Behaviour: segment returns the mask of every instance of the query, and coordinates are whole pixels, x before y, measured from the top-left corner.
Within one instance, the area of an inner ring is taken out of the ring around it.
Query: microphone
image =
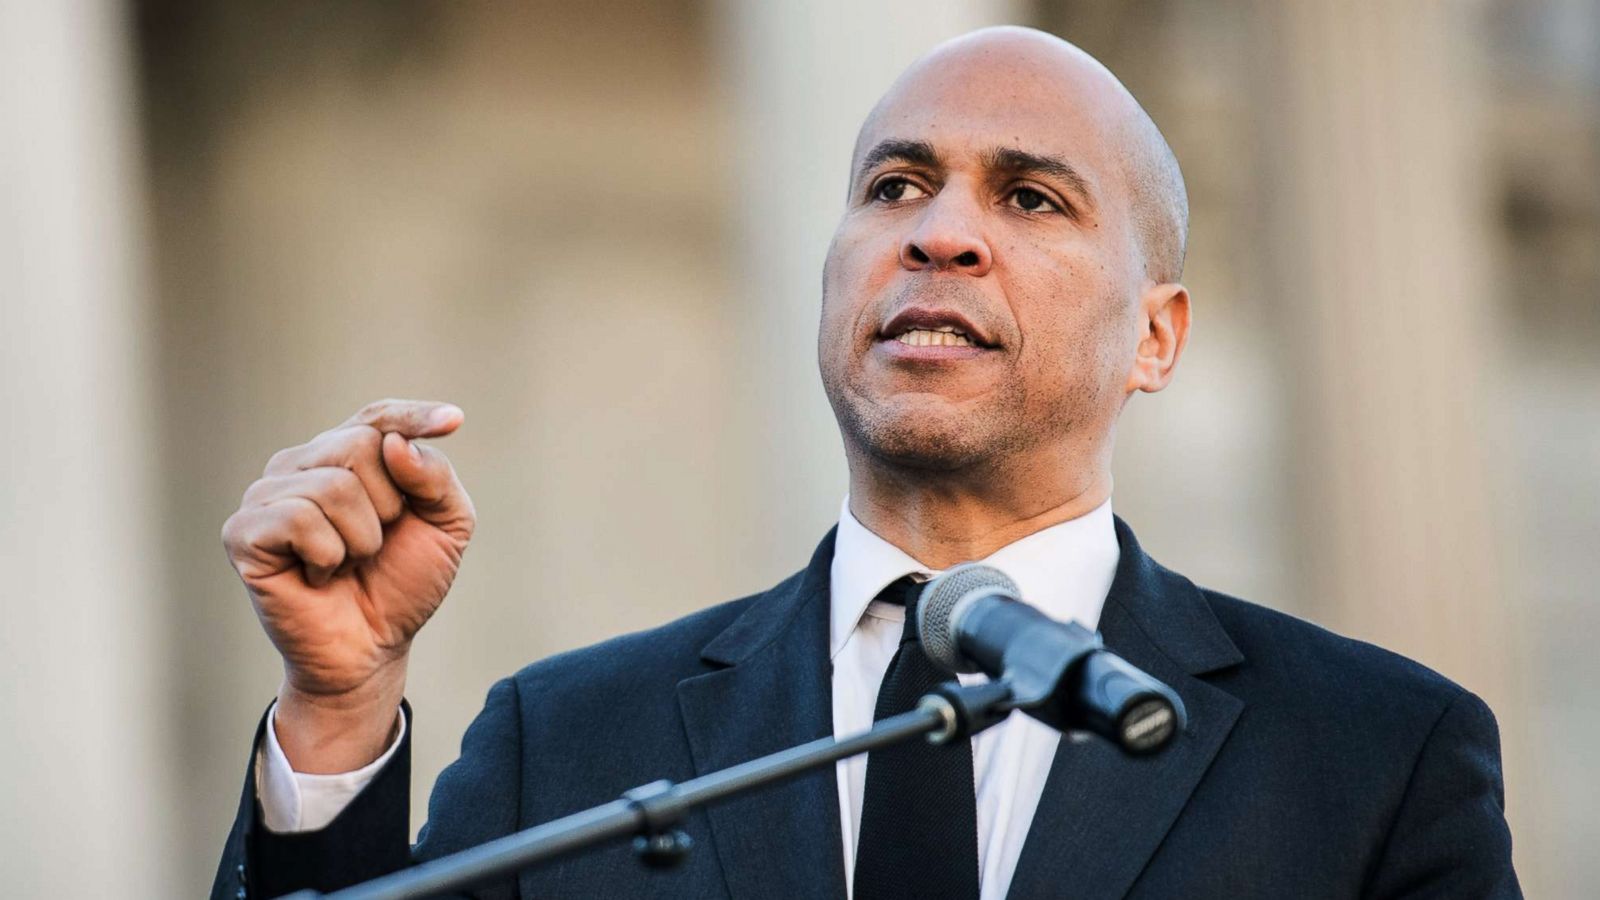
[[[983,672],[1010,687],[1009,707],[1020,709],[1057,730],[1084,730],[1103,736],[1131,755],[1151,754],[1167,745],[1187,723],[1182,701],[1172,689],[1104,648],[1100,636],[1075,623],[1059,623],[1019,599],[1020,591],[1007,575],[992,567],[972,562],[951,568],[925,585],[916,609],[922,649],[936,665],[954,673]]]

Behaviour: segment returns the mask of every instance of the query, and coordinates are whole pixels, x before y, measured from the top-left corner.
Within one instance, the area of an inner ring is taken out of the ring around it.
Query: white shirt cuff
[[[327,826],[377,774],[395,753],[406,732],[406,716],[397,711],[399,726],[395,739],[380,757],[364,767],[347,773],[327,774],[307,774],[294,771],[281,748],[275,732],[276,703],[269,712],[265,736],[257,751],[256,766],[256,787],[265,827],[276,834],[315,831]]]

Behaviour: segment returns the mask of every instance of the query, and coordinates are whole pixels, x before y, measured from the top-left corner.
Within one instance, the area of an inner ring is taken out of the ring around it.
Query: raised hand
[[[411,640],[445,598],[476,522],[472,503],[443,453],[411,440],[448,435],[461,425],[463,413],[452,405],[427,401],[385,400],[369,404],[339,426],[301,445],[276,452],[223,527],[223,542],[268,635],[284,659],[285,677],[276,714],[278,738],[295,769],[308,772],[350,770],[376,757],[385,746],[404,687],[406,662]]]

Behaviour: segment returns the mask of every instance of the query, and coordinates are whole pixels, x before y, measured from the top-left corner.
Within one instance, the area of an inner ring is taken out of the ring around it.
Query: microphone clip
[[[967,738],[1000,722],[1014,709],[1013,690],[1008,680],[1000,679],[965,686],[956,680],[939,684],[921,698],[918,707],[939,712],[945,727],[929,732],[926,736],[928,742],[941,745]]]
[[[639,814],[641,821],[640,832],[633,837],[633,849],[636,856],[648,867],[658,869],[670,869],[682,864],[694,846],[694,840],[679,826],[691,806],[683,800],[679,786],[668,780],[659,780],[624,792],[623,799]]]

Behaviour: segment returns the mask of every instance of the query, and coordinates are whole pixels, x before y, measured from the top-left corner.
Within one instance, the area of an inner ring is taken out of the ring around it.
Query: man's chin
[[[1004,454],[1015,441],[1008,440],[997,410],[1014,408],[1013,397],[992,397],[983,402],[964,401],[935,392],[899,392],[886,395],[852,391],[828,392],[846,444],[881,464],[906,470],[949,473],[980,466],[995,455]]]
[[[879,461],[903,469],[932,472],[955,472],[980,464],[993,448],[993,442],[984,440],[968,417],[910,415],[886,417],[865,423],[856,433],[856,438],[866,452]]]

